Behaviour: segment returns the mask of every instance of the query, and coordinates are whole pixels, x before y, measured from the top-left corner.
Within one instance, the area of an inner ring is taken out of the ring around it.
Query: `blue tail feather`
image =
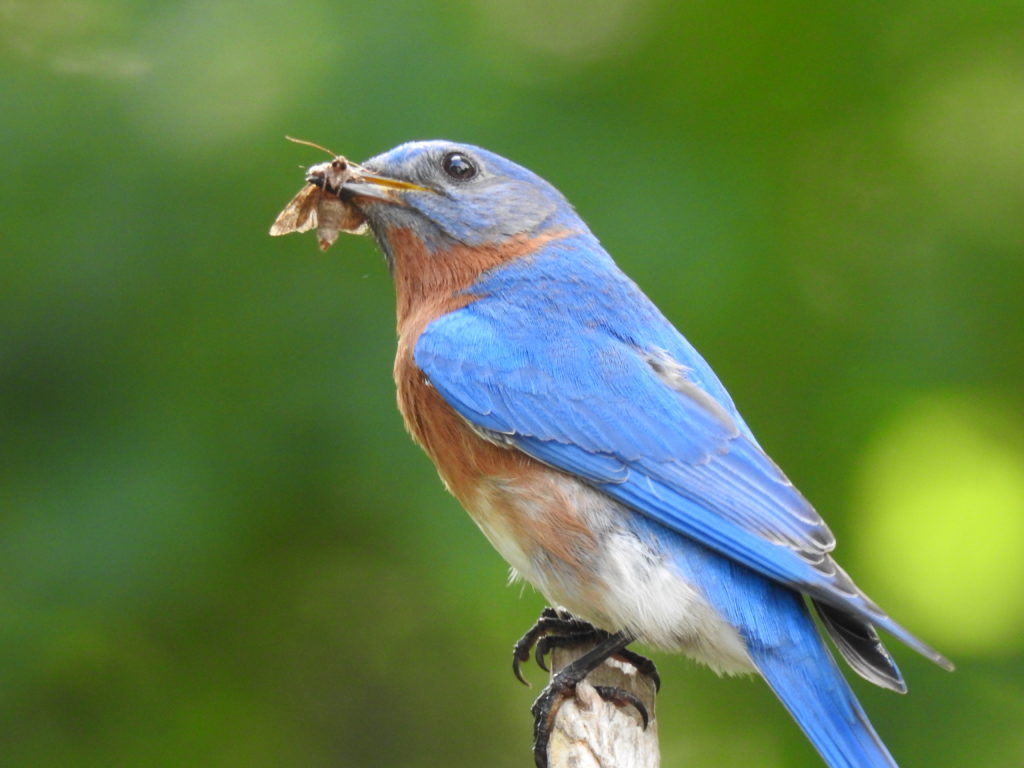
[[[872,726],[831,654],[803,596],[705,548],[677,539],[673,550],[682,571],[700,584],[707,599],[742,635],[753,663],[830,768],[898,768],[896,763]]]
[[[831,768],[896,768],[897,765],[871,724],[808,617],[809,632],[814,635],[796,640],[805,647],[805,654],[780,653],[778,649],[750,649],[753,660],[766,681]]]

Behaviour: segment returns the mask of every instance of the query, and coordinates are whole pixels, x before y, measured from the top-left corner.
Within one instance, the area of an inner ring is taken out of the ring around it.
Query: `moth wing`
[[[319,187],[309,184],[294,196],[280,213],[272,225],[269,232],[270,236],[278,236],[295,232],[303,233],[318,226],[317,210],[322,192]]]

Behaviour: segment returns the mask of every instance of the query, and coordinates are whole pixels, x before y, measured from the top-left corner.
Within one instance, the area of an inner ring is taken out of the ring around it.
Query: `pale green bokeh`
[[[1024,187],[1020,182],[1024,172],[1024,79],[1020,78],[1024,63],[1016,30],[1004,39],[997,38],[945,53],[927,66],[909,92],[902,120],[901,137],[920,174],[920,193],[941,213],[946,230],[953,222],[982,243],[1004,241],[1018,249],[1024,244],[1017,225],[1024,200]]]
[[[863,569],[874,570],[874,581],[886,584],[897,596],[899,620],[949,652],[1009,652],[1019,648],[1024,619],[1024,454],[1017,416],[994,402],[964,394],[930,395],[910,404],[879,435],[863,460],[857,534]]]

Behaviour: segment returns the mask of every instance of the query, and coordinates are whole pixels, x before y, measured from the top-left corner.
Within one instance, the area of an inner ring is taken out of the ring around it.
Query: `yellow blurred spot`
[[[861,559],[860,571],[875,569],[865,580],[886,585],[896,598],[886,605],[904,625],[947,653],[1015,651],[1024,625],[1024,442],[1017,416],[995,404],[961,395],[930,396],[912,405],[890,425],[864,457],[856,546]]]

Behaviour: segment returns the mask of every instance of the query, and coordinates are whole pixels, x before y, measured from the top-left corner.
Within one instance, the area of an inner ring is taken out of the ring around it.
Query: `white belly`
[[[536,587],[548,601],[607,631],[628,630],[640,642],[660,649],[683,652],[721,673],[752,672],[754,668],[740,634],[709,604],[699,589],[687,581],[679,567],[653,541],[645,540],[627,524],[634,513],[606,495],[564,474],[549,470],[540,489],[535,476],[530,482],[491,478],[483,482],[470,512],[489,540],[513,568],[513,577],[521,577]]]

